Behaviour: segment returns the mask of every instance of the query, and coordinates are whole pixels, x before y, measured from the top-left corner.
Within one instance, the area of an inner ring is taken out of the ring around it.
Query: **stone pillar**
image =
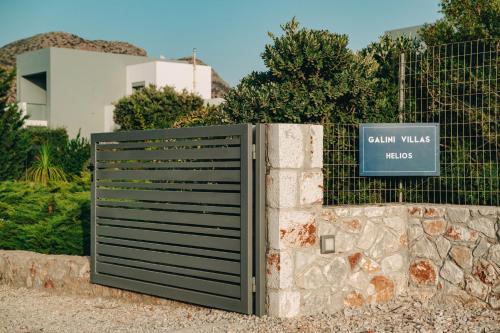
[[[267,298],[268,314],[272,316],[291,317],[299,314],[301,307],[301,300],[300,293],[296,288],[294,281],[294,268],[297,250],[316,251],[318,242],[316,217],[321,210],[323,199],[322,151],[323,137],[323,127],[319,125],[277,124],[269,124],[267,130],[267,141],[266,210],[268,225],[267,275]]]

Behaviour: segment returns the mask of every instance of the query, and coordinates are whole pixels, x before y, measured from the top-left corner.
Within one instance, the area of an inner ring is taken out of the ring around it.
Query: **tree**
[[[27,155],[30,148],[29,138],[26,132],[23,128],[24,122],[27,117],[22,115],[16,104],[8,103],[8,93],[15,76],[15,72],[0,68],[0,180],[17,179],[21,177],[25,168]]]
[[[420,44],[417,40],[402,36],[397,38],[394,38],[388,35],[384,35],[376,42],[371,43],[359,52],[361,56],[370,58],[377,63],[376,69],[373,73],[374,84],[372,97],[369,102],[371,108],[374,112],[372,121],[383,122],[397,122],[399,119],[399,78],[400,56],[403,53],[414,52],[419,48]]]
[[[158,90],[153,84],[142,89],[135,91],[132,95],[121,98],[115,105],[114,118],[115,123],[119,125],[121,130],[169,128],[173,126],[174,122],[181,117],[190,113],[198,110],[203,107],[203,99],[197,95],[186,91],[179,93],[175,91],[172,87],[167,86]]]
[[[428,45],[436,45],[445,43],[469,41],[473,40],[490,38],[497,39],[500,37],[500,0],[441,0],[441,11],[445,16],[432,24],[425,25],[420,31],[423,40]]]
[[[372,95],[373,82],[371,76],[376,67],[376,63],[372,59],[363,57],[354,53],[347,48],[348,40],[346,35],[335,34],[325,30],[315,30],[300,28],[296,18],[282,26],[283,35],[279,37],[269,33],[272,43],[265,46],[262,58],[268,70],[261,72],[254,72],[242,79],[236,88],[230,90],[226,96],[224,110],[234,122],[288,122],[297,123],[356,122],[371,115],[368,111],[369,100]]]

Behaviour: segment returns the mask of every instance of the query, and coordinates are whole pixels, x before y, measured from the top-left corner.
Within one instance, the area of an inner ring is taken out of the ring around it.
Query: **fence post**
[[[399,68],[399,104],[398,111],[399,115],[398,116],[400,124],[404,121],[403,116],[405,99],[404,101],[405,94],[404,96],[405,72],[405,53],[401,53],[400,55]],[[401,179],[399,181],[399,192],[398,194],[399,198],[399,202],[402,203],[403,201],[403,183]]]

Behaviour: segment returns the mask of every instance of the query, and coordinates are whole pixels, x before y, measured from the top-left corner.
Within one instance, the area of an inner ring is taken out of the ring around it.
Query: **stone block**
[[[418,218],[422,217],[423,215],[424,209],[421,207],[411,206],[413,207],[408,207],[408,213],[409,217]]]
[[[423,216],[423,217],[428,218],[433,218],[444,217],[445,213],[445,208],[443,207],[427,207],[424,209]]]
[[[293,286],[294,270],[294,263],[293,252],[287,251],[270,251],[267,255],[266,271],[267,275],[267,284],[268,288],[285,289]]]
[[[305,148],[305,144],[303,136],[302,127],[310,125],[288,124],[268,124],[267,133],[268,138],[267,143],[267,151],[268,161],[271,168],[283,169],[284,168],[300,168],[304,167]]]
[[[362,271],[357,272],[350,275],[347,281],[347,284],[353,289],[361,293],[362,294],[366,294],[371,279],[370,278],[366,273]]]
[[[437,269],[433,262],[428,260],[417,260],[410,265],[409,270],[410,279],[415,285],[420,286],[434,286],[437,282]]]
[[[425,258],[430,259],[434,261],[439,261],[440,257],[433,242],[426,238],[427,237],[423,237],[416,241],[410,248],[410,256],[413,257]]]
[[[356,235],[344,232],[345,231],[338,231],[336,235],[335,236],[335,252],[338,253],[342,253],[350,251],[354,246],[356,243],[357,238]]]
[[[309,125],[308,132],[309,140],[309,144],[306,146],[308,151],[305,153],[308,157],[308,163],[306,163],[306,167],[311,168],[323,168],[323,126],[319,125]]]
[[[333,223],[336,221],[337,217],[336,213],[335,213],[334,209],[330,208],[331,207],[326,207],[321,210],[320,218],[326,222]]]
[[[495,244],[490,248],[489,253],[488,259],[498,267],[500,271],[500,244]]]
[[[277,208],[290,208],[298,206],[298,173],[293,170],[282,170],[272,169],[268,175],[266,175],[266,199],[268,207]]]
[[[270,316],[274,316],[286,318],[290,318],[299,315],[300,311],[300,293],[297,291],[287,291],[279,290],[281,291],[268,290],[268,313]]]
[[[495,269],[491,263],[484,259],[480,259],[475,262],[472,272],[472,275],[479,279],[483,283],[489,286],[493,286],[497,283],[498,275]]]
[[[380,265],[374,260],[368,257],[363,256],[360,261],[359,265],[363,271],[367,273],[372,275],[378,273],[382,270],[381,269]]]
[[[353,291],[349,293],[344,297],[344,306],[352,308],[358,308],[364,305],[365,303],[365,299],[362,294],[359,293],[359,292]]]
[[[376,240],[374,245],[370,249],[368,253],[370,257],[374,259],[379,260],[399,250],[401,246],[400,239],[391,232],[387,230],[385,230],[380,233]]]
[[[440,271],[440,276],[444,279],[455,285],[461,285],[463,282],[464,278],[464,274],[463,272],[456,264],[449,260],[446,260]]]
[[[393,299],[395,295],[395,284],[391,279],[383,275],[379,275],[372,278],[370,282],[375,290],[374,294],[368,298],[368,302],[373,303],[381,304],[386,303]]]
[[[481,257],[488,252],[488,250],[490,247],[490,245],[487,240],[483,237],[482,237],[477,245],[474,249],[473,254],[474,257],[477,258]]]
[[[326,312],[326,308],[329,301],[329,294],[325,290],[319,289],[321,290],[300,290],[301,295],[300,316],[308,315],[312,315],[323,312]]]
[[[333,224],[328,222],[320,221],[321,222],[317,222],[318,231],[317,236],[320,237],[324,235],[335,235],[337,231],[337,226]]]
[[[315,221],[315,216],[313,212],[304,210],[282,209],[268,208],[267,211],[268,233],[268,240],[270,248],[278,250],[294,247],[309,246],[315,245],[317,236],[316,232],[317,227]]]
[[[382,258],[381,265],[382,271],[385,275],[386,274],[393,272],[399,271],[403,268],[404,264],[404,259],[402,255],[398,253],[395,254],[387,257],[383,259]]]
[[[363,220],[359,218],[344,218],[340,219],[339,225],[342,230],[346,232],[353,233],[360,233],[364,224]]]
[[[368,250],[374,243],[378,236],[378,233],[379,229],[375,224],[371,222],[367,222],[362,233],[359,238],[356,244],[356,246],[360,249],[364,250]]]
[[[365,216],[370,217],[381,217],[383,216],[385,211],[385,207],[375,206],[368,206],[370,207],[366,207],[364,212]]]
[[[408,239],[411,244],[421,237],[424,233],[422,226],[420,224],[413,224],[409,225],[408,230]]]
[[[486,217],[477,217],[479,218],[474,218],[468,221],[467,223],[468,227],[474,230],[478,231],[491,238],[496,238],[495,233],[495,221]]]
[[[464,207],[448,207],[446,210],[446,217],[449,222],[454,223],[465,223],[470,215],[470,212],[468,208]]]
[[[280,229],[280,242],[281,246],[285,248],[298,247],[314,247],[317,243],[318,239],[317,232],[317,227],[314,221],[308,224],[291,226],[286,229]]]
[[[401,216],[391,216],[383,218],[383,221],[385,225],[399,233],[403,232],[404,229],[405,231],[406,223],[405,218]]]
[[[356,271],[357,267],[358,269],[358,264],[359,264],[363,256],[363,254],[359,252],[355,252],[348,256],[348,260],[351,270],[352,271]]]
[[[453,225],[449,225],[445,233],[445,237],[450,240],[454,241],[471,242],[475,242],[478,238],[478,234],[475,230],[471,230],[461,225],[455,224]]]
[[[486,301],[487,296],[489,291],[489,287],[485,285],[471,276],[466,276],[465,281],[466,284],[465,289],[468,293],[484,301]]]
[[[323,201],[323,176],[322,172],[318,171],[308,171],[300,173],[300,194],[299,201],[301,205],[321,205]]]
[[[428,235],[435,236],[441,235],[445,232],[447,223],[444,219],[430,220],[425,219],[422,221],[422,225],[424,230]]]
[[[469,272],[472,268],[472,258],[473,260],[472,252],[469,248],[464,246],[454,245],[451,249],[449,253],[450,253],[450,257],[454,260],[457,265],[467,272]]]
[[[488,302],[491,307],[496,310],[499,309],[500,309],[500,293],[492,293],[489,298]]]
[[[296,276],[296,284],[299,288],[308,289],[315,289],[324,287],[326,280],[325,276],[324,276],[321,268],[319,265],[315,265],[310,267],[301,273]]]
[[[449,251],[451,247],[451,242],[445,238],[441,236],[435,240],[435,242],[438,252],[442,259],[445,259],[448,255]]]
[[[345,258],[338,257],[331,260],[325,265],[324,265],[322,269],[329,286],[334,289],[340,288],[344,283],[347,277],[348,273],[348,269],[347,264]]]

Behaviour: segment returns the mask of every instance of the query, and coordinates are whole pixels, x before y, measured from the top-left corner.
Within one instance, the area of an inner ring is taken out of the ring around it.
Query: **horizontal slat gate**
[[[231,125],[195,128],[92,134],[92,162],[94,166],[92,188],[92,282],[183,301],[245,313],[252,313],[252,160],[252,125]]]

